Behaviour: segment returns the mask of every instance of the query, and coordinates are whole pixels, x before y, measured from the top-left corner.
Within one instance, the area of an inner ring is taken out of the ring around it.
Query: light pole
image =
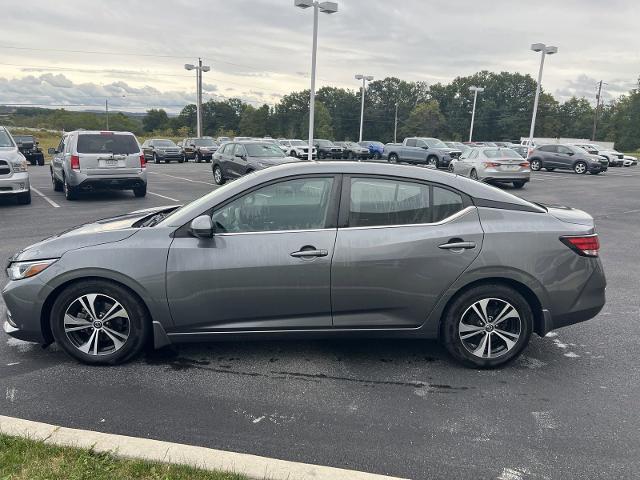
[[[197,106],[197,117],[196,126],[197,136],[199,139],[202,135],[202,72],[206,72],[210,71],[210,66],[202,65],[202,60],[200,57],[198,60],[198,65],[196,66],[192,64],[185,64],[184,67],[187,70],[196,70],[197,96],[196,100]]]
[[[394,143],[397,143],[397,135],[398,115],[398,102],[396,102],[395,107],[395,111],[394,130]]]
[[[472,86],[468,89],[474,93],[473,106],[472,111],[472,115],[470,129],[469,138],[469,142],[472,142],[473,129],[474,125],[475,113],[477,98],[478,93],[484,92],[484,88],[480,87]]]
[[[558,48],[555,46],[548,46],[542,43],[531,44],[531,50],[535,52],[541,52],[541,59],[536,90],[533,111],[529,139],[529,149],[531,149],[533,145],[533,139],[538,105],[544,64],[545,56],[554,54],[558,52]]]
[[[310,99],[309,128],[308,142],[309,146],[308,151],[308,160],[312,162],[312,156],[314,133],[315,97],[316,56],[317,52],[318,11],[328,14],[336,13],[338,10],[338,3],[326,1],[321,2],[312,0],[294,0],[294,6],[303,9],[313,7],[314,11],[313,30],[312,55],[311,74]]]
[[[366,85],[366,81],[372,81],[374,77],[372,76],[368,76],[360,74],[355,75],[355,79],[362,80],[361,103],[360,131],[359,134],[359,142],[362,142],[363,134],[363,127],[364,105]]]

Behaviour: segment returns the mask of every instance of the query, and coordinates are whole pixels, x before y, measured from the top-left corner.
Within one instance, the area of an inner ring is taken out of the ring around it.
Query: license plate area
[[[116,168],[124,166],[124,162],[123,160],[113,159],[100,159],[98,160],[99,164],[99,168]]]
[[[503,169],[507,171],[515,171],[520,169],[520,166],[518,165],[503,165]]]

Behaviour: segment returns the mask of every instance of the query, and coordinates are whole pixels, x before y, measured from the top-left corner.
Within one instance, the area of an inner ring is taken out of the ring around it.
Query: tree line
[[[397,107],[397,139],[412,135],[429,136],[453,140],[468,140],[473,97],[469,89],[470,85],[486,88],[478,97],[474,127],[474,140],[515,140],[529,133],[536,83],[532,76],[515,73],[482,71],[470,76],[456,78],[451,82],[428,85],[424,82],[409,82],[393,76],[370,82],[365,93],[364,134],[365,140],[393,141]],[[203,104],[203,129],[205,135],[216,136],[240,135],[262,137],[307,138],[309,89],[284,95],[276,105],[254,106],[235,98],[222,101],[210,100]],[[338,140],[357,140],[359,132],[361,92],[356,90],[324,86],[316,94],[315,137]],[[540,97],[535,132],[536,137],[558,137],[591,138],[594,108],[587,99],[573,97],[561,103],[543,89]],[[640,84],[628,93],[601,107],[596,140],[613,141],[620,150],[632,151],[640,148]],[[110,129],[129,130],[137,134],[185,137],[195,135],[196,107],[190,103],[175,117],[160,109],[149,109],[144,116],[134,116],[121,113],[110,113],[109,120]],[[105,129],[104,113],[27,108],[19,108],[6,117],[11,124],[20,126],[70,130],[77,128]]]

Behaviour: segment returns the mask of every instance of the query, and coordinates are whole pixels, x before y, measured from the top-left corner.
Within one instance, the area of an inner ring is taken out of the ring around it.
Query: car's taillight
[[[501,163],[493,162],[483,162],[483,165],[486,167],[497,167],[501,166]]]
[[[72,155],[70,160],[71,166],[71,168],[75,170],[79,170],[80,168],[80,157],[77,155]]]
[[[563,236],[559,238],[562,242],[581,256],[594,257],[598,257],[600,246],[598,234],[591,234],[593,235],[575,236]]]
[[[519,164],[519,166],[524,167],[529,167],[530,165],[531,164],[527,161],[525,162],[523,162]]]
[[[145,168],[146,166],[146,159],[144,155],[145,154],[141,154],[139,158],[140,158],[140,166],[141,168]]]

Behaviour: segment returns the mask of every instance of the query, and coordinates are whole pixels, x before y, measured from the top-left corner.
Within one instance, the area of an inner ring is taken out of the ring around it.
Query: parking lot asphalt
[[[233,342],[187,345],[166,348],[119,367],[87,367],[70,359],[54,345],[46,349],[0,335],[0,414],[73,427],[170,441],[411,478],[501,479],[640,478],[640,293],[639,245],[640,231],[640,167],[615,168],[600,176],[539,172],[523,190],[511,192],[530,200],[574,206],[594,215],[601,238],[601,254],[608,280],[607,305],[594,320],[558,330],[543,338],[534,336],[523,357],[504,369],[489,371],[469,370],[454,364],[436,342],[388,340],[265,342]],[[190,201],[214,189],[210,164],[150,164],[148,196],[141,200],[129,192],[88,194],[71,203],[52,189],[47,167],[31,167],[33,204],[19,207],[13,200],[0,199],[0,258],[4,262],[14,251],[71,226],[135,209]],[[7,281],[3,268],[0,281]]]

